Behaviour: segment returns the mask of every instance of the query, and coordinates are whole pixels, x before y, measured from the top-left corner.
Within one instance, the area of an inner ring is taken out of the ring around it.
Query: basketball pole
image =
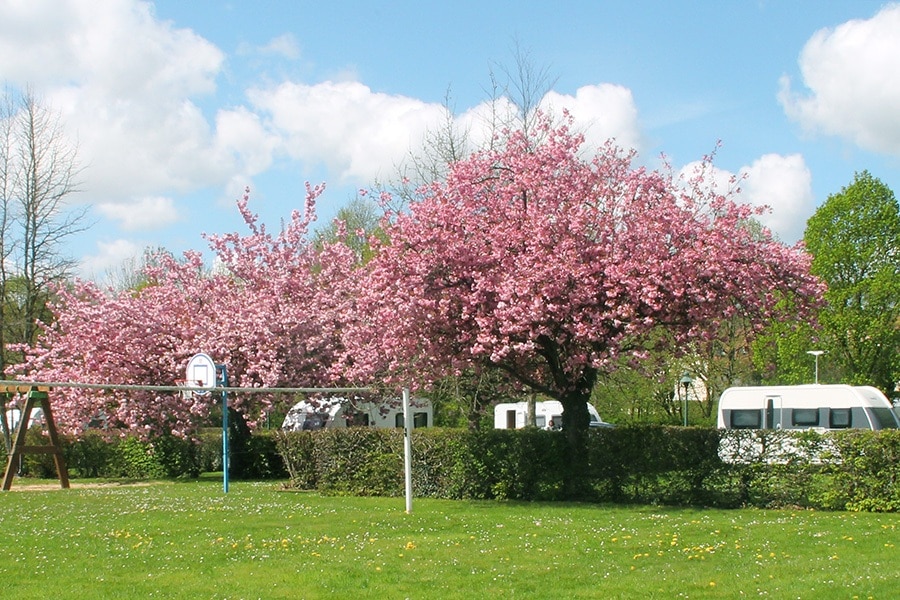
[[[227,389],[229,384],[227,373],[227,368],[225,364],[218,364],[217,367],[221,374],[222,396],[222,456],[223,478],[223,493],[227,494],[229,490],[229,451],[228,412]]]

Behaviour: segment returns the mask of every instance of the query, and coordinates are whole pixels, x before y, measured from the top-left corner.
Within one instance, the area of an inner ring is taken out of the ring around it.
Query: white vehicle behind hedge
[[[517,429],[526,427],[528,406],[528,402],[517,402],[515,403],[504,403],[498,404],[494,407],[495,429]],[[563,408],[561,402],[554,400],[535,402],[535,426],[542,429],[561,429]],[[590,417],[590,427],[613,427],[612,424],[604,422],[594,406],[588,403],[588,410]]]
[[[882,392],[872,386],[862,386],[814,384],[810,385],[741,387],[728,388],[722,393],[718,407],[718,428],[725,429],[837,430],[854,428],[876,430],[900,428],[900,421],[890,402]]]
[[[297,403],[288,411],[281,429],[292,431],[343,428],[355,426],[389,428],[400,428],[404,427],[402,403],[400,399],[386,399],[382,401],[373,401],[354,398],[323,398],[325,399],[304,400]],[[423,398],[411,398],[410,403],[414,428],[433,426],[433,409],[430,400]]]

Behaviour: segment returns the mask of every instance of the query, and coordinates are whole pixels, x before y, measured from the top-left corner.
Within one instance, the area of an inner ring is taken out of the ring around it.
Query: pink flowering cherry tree
[[[187,252],[180,260],[164,252],[154,257],[144,271],[146,283],[137,289],[114,292],[80,281],[61,291],[52,308],[55,319],[35,348],[30,349],[20,372],[30,380],[108,384],[171,385],[183,377],[188,358],[200,350],[227,366],[232,387],[308,387],[329,385],[336,375],[331,367],[340,348],[341,317],[347,311],[349,275],[355,263],[353,253],[339,241],[315,249],[308,239],[309,227],[314,218],[314,204],[323,187],[307,187],[305,211],[295,211],[277,234],[271,234],[249,209],[247,193],[237,204],[250,232],[207,237],[219,264],[210,272],[199,252]],[[207,415],[215,399],[196,396],[188,400],[175,393],[145,392],[115,392],[62,388],[54,392],[54,405],[61,425],[74,433],[99,415],[112,427],[145,435],[171,432],[177,435],[190,435]],[[252,419],[269,407],[273,397],[262,394],[231,394],[230,405]]]
[[[809,272],[810,258],[801,247],[786,247],[766,233],[745,226],[755,211],[709,189],[699,177],[683,182],[669,173],[634,167],[632,158],[610,144],[591,154],[581,136],[545,120],[533,136],[512,132],[502,149],[480,152],[452,166],[447,180],[421,188],[418,199],[386,226],[387,240],[369,265],[359,299],[358,315],[345,335],[347,369],[356,374],[426,382],[475,364],[496,368],[522,386],[563,402],[563,426],[574,443],[590,423],[586,405],[599,374],[624,352],[638,352],[643,335],[660,326],[670,329],[677,348],[693,340],[714,335],[722,321],[739,312],[759,326],[775,316],[780,293],[790,293],[799,298],[800,317],[821,295],[821,285]]]

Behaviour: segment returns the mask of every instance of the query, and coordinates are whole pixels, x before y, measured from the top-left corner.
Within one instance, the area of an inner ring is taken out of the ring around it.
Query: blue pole
[[[223,478],[223,492],[227,494],[229,490],[229,456],[228,421],[228,412],[227,391],[223,389],[222,394],[222,456]],[[222,387],[226,388],[229,386],[226,365],[222,364],[217,366],[221,369]]]

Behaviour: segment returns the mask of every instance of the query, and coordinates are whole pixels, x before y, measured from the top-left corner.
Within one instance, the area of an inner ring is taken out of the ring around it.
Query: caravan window
[[[819,418],[819,413],[818,409],[798,409],[794,408],[792,412],[791,423],[793,427],[813,427],[818,426]]]
[[[345,414],[346,423],[348,427],[368,427],[370,423],[369,415],[365,413],[356,411],[353,411]]]
[[[730,427],[736,429],[759,429],[761,424],[760,410],[737,409],[730,412]]]
[[[426,427],[428,426],[428,412],[413,412],[413,422],[412,424],[413,428]],[[395,428],[405,428],[404,420],[404,416],[402,412],[395,414]]]
[[[873,425],[876,430],[883,429],[892,429],[899,428],[892,409],[884,407],[870,407]]]
[[[849,428],[852,426],[851,413],[851,409],[830,409],[829,426],[834,429],[845,428]]]
[[[328,419],[328,415],[313,414],[311,415],[307,415],[302,424],[302,430],[315,430],[322,429],[326,426]]]

